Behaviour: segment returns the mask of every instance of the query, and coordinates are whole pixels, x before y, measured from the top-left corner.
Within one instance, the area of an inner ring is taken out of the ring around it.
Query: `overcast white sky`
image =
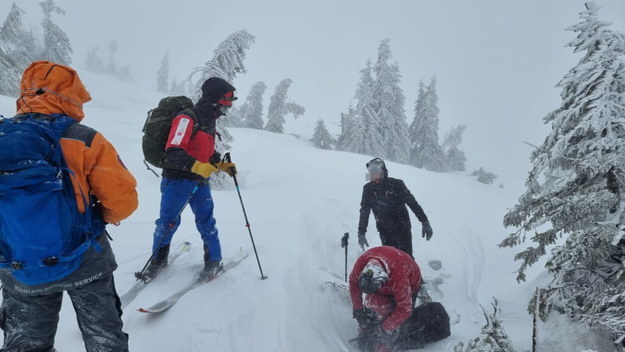
[[[528,170],[528,157],[531,150],[523,141],[540,144],[550,129],[541,120],[548,112],[558,107],[560,89],[553,87],[579,59],[566,44],[575,34],[564,29],[580,21],[579,12],[584,9],[584,0],[474,0],[448,0],[442,1],[402,0],[375,1],[369,0],[322,0],[308,1],[280,0],[196,1],[130,0],[84,1],[56,0],[57,5],[66,10],[66,15],[53,18],[69,35],[75,50],[74,64],[79,70],[90,47],[97,46],[106,58],[108,42],[116,39],[119,49],[116,61],[118,66],[129,64],[139,87],[154,90],[156,71],[164,54],[169,52],[172,77],[181,78],[212,57],[212,51],[230,33],[244,28],[257,38],[248,53],[246,63],[248,73],[237,78],[234,83],[243,99],[252,84],[260,80],[267,82],[266,101],[279,81],[285,77],[294,80],[288,97],[308,109],[301,121],[287,121],[286,132],[311,134],[316,119],[324,118],[330,130],[337,133],[340,113],[346,110],[354,93],[361,69],[369,57],[375,61],[380,40],[389,38],[394,58],[399,63],[406,103],[407,122],[411,123],[418,82],[436,75],[438,82],[441,135],[453,125],[468,124],[463,143],[471,169],[481,166],[502,176],[500,182],[523,182]],[[612,29],[625,33],[625,0],[599,0],[601,18],[612,23]],[[38,30],[41,17],[37,2],[21,0],[16,3],[26,11],[34,30]],[[11,2],[3,1],[0,5],[0,19],[4,18]],[[492,140],[483,140],[484,130],[492,132]]]

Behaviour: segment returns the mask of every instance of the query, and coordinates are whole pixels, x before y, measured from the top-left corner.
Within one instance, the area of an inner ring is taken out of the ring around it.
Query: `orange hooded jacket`
[[[62,150],[68,166],[75,174],[72,180],[79,209],[84,212],[83,195],[93,194],[101,202],[104,220],[108,223],[117,223],[131,215],[138,208],[138,198],[135,179],[122,163],[114,147],[99,132],[82,125],[75,124],[70,126],[61,140]],[[24,71],[20,86],[21,94],[17,101],[17,113],[65,114],[79,122],[84,118],[83,104],[92,99],[75,70],[70,67],[46,61],[35,61]]]

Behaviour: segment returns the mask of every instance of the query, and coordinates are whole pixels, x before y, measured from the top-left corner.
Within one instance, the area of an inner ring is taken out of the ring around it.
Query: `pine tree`
[[[117,43],[114,40],[109,43],[108,47],[109,51],[109,61],[107,66],[107,70],[108,74],[115,76],[117,73],[117,69],[114,58],[118,51],[118,47]]]
[[[199,72],[201,75],[195,86],[193,97],[197,101],[201,95],[201,87],[205,80],[211,77],[219,77],[231,83],[238,73],[246,73],[244,62],[246,51],[254,41],[254,36],[243,30],[231,34],[222,41],[214,51],[213,58],[205,63],[204,67],[195,68],[191,74],[190,77]],[[223,153],[227,152],[231,150],[230,144],[233,140],[232,136],[223,125],[219,118],[217,121],[217,131],[221,137],[216,144],[216,149]],[[211,179],[211,186],[222,189],[225,183],[223,173],[219,173]]]
[[[283,125],[286,121],[284,116],[290,113],[294,115],[294,118],[304,114],[305,108],[293,102],[286,102],[288,90],[293,80],[287,78],[282,80],[276,87],[273,95],[272,95],[268,109],[267,123],[265,127],[265,130],[278,133],[283,133]]]
[[[92,47],[88,52],[85,63],[87,69],[93,72],[102,73],[106,73],[106,67],[104,63],[100,57],[97,53],[98,47]]]
[[[412,145],[410,152],[410,157],[412,165],[430,170],[439,172],[447,170],[446,158],[442,148],[439,143],[439,118],[438,97],[436,89],[436,78],[433,77],[429,86],[425,88],[420,84],[419,95],[415,104],[415,117],[410,129]]]
[[[492,172],[488,172],[481,167],[477,170],[475,170],[469,175],[473,176],[477,176],[477,180],[482,183],[487,184],[492,184],[494,181],[498,176]]]
[[[446,157],[446,161],[445,163],[447,167],[446,171],[465,171],[465,166],[466,158],[464,152],[459,149],[459,147],[462,141],[462,134],[466,128],[466,125],[460,125],[453,128],[447,133],[443,143],[442,148],[444,152]]]
[[[330,134],[325,126],[323,119],[319,119],[317,122],[313,135],[313,136],[310,140],[315,147],[322,149],[332,149],[332,147],[336,142]]]
[[[237,74],[242,73],[246,73],[244,62],[246,56],[246,52],[256,38],[245,30],[241,30],[231,34],[222,41],[214,51],[213,58],[205,63],[204,67],[195,68],[191,75],[199,72],[202,75],[196,84],[196,92],[195,97],[197,101],[201,94],[201,86],[205,80],[211,77],[219,77],[229,82],[233,81]]]
[[[367,61],[366,67],[360,71],[361,75],[360,81],[354,98],[356,105],[344,118],[342,122],[343,127],[340,139],[340,144],[336,149],[373,156],[386,156],[385,148],[384,137],[380,121],[373,105],[372,87],[374,83],[371,73],[371,62]]]
[[[169,82],[169,56],[167,52],[161,60],[160,66],[157,72],[157,91],[163,93],[167,93],[169,85],[168,80]]]
[[[623,35],[615,33],[608,28],[609,24],[598,19],[598,7],[592,2],[587,2],[585,11],[581,12],[581,22],[566,29],[577,33],[577,37],[568,44],[577,52],[584,52],[583,56],[558,84],[562,89],[560,107],[546,116],[544,120],[552,125],[552,132],[531,156],[533,166],[526,183],[528,188],[517,204],[504,218],[504,226],[519,228],[499,246],[518,246],[524,241],[526,232],[535,232],[531,238],[537,247],[529,247],[516,255],[515,259],[522,261],[516,280],[525,280],[527,267],[537,262],[546,252],[548,246],[555,245],[546,267],[554,277],[552,285],[541,293],[547,313],[556,307],[583,321],[601,325],[615,334],[625,337],[624,301],[625,283],[622,279],[625,242],[623,238],[625,225],[624,203],[622,197],[625,142],[625,62],[623,51]],[[564,241],[555,242],[564,236]]]
[[[0,29],[0,77],[0,94],[8,95],[15,97],[19,96],[19,85],[22,72],[31,62],[35,60],[36,50],[32,34],[23,28],[22,21],[23,11],[14,2],[4,23]]]
[[[351,118],[353,115],[353,108],[354,107],[350,106],[347,113],[341,113],[340,121],[341,131],[340,135],[337,139],[336,150],[346,150],[344,146],[345,146],[345,141],[347,137],[351,130]]]
[[[227,110],[228,111],[227,115],[220,118],[220,121],[224,127],[243,127],[242,115],[245,105],[240,108],[233,106]]]
[[[499,318],[501,312],[498,306],[498,301],[494,297],[493,308],[493,313],[489,315],[481,305],[480,305],[486,321],[486,325],[483,326],[481,330],[481,336],[468,341],[466,346],[461,342],[454,347],[453,352],[515,352],[514,348],[510,338],[504,330],[503,323]]]
[[[408,132],[408,136],[410,143],[411,148],[410,151],[410,163],[415,166],[422,168],[423,166],[421,158],[415,158],[414,152],[421,143],[424,137],[422,136],[423,128],[424,107],[425,91],[425,86],[422,80],[421,82],[420,80],[419,85],[417,98],[415,102],[414,113],[414,117],[412,122],[409,126]]]
[[[244,104],[241,106],[241,116],[243,127],[263,130],[263,96],[267,88],[266,84],[262,81],[258,81],[252,86]]]
[[[52,22],[51,18],[53,13],[64,15],[66,11],[55,5],[54,0],[46,0],[39,3],[44,14],[44,18],[42,24],[44,32],[44,59],[53,62],[65,65],[71,64],[71,56],[73,53],[69,38],[65,32],[56,24]]]
[[[14,2],[0,31],[0,35],[10,47],[10,56],[16,63],[20,71],[23,71],[31,62],[36,60],[36,56],[37,50],[33,36],[30,31],[26,30],[22,22],[22,16],[24,15],[24,11],[18,7]]]
[[[0,79],[0,95],[16,97],[19,95],[19,84],[21,77],[21,73],[17,69],[15,62],[10,58],[9,53],[10,50],[8,45],[0,38],[0,75],[3,79]]]
[[[401,79],[398,65],[389,63],[392,58],[391,50],[389,40],[385,39],[381,43],[378,49],[378,58],[372,70],[375,78],[371,88],[372,92],[372,106],[380,125],[384,143],[384,158],[390,160],[398,162],[405,163],[409,161],[410,142],[408,138],[408,127],[405,116],[404,109],[404,103],[405,99],[402,90],[399,86]]]

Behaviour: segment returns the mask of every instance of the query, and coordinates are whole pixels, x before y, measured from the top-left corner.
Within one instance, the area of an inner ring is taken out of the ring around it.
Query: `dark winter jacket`
[[[410,316],[412,312],[413,302],[412,298],[414,293],[418,292],[421,285],[421,273],[419,267],[412,257],[400,250],[393,247],[385,246],[381,246],[372,248],[363,253],[356,261],[350,274],[349,279],[349,288],[353,309],[358,310],[363,309],[363,293],[358,284],[359,278],[361,273],[369,261],[375,261],[377,265],[381,265],[389,276],[388,279],[378,291],[370,296],[386,296],[393,299],[394,307],[382,323],[382,328],[389,332],[400,327]],[[376,300],[375,297],[368,297],[368,302],[383,301],[385,300]],[[367,307],[377,312],[382,307]]]
[[[410,232],[411,224],[406,205],[411,209],[420,222],[426,222],[428,219],[423,210],[402,180],[388,177],[385,177],[380,183],[370,182],[364,185],[363,189],[360,212],[360,217],[358,229],[358,233],[365,233],[368,225],[370,211],[372,211],[376,220],[377,231],[388,236],[395,234]]]
[[[169,161],[177,165],[180,169],[163,169],[163,176],[173,179],[184,179],[203,180],[202,176],[189,171],[196,161],[205,162],[209,161],[215,150],[216,124],[218,119],[221,115],[217,102],[226,93],[236,89],[225,80],[218,78],[209,78],[202,86],[202,96],[193,108],[195,119],[185,114],[178,115],[173,121],[166,146],[166,156]]]

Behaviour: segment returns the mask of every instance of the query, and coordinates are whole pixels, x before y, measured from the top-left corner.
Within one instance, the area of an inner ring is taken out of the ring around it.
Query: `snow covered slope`
[[[311,352],[348,350],[346,342],[357,334],[349,303],[343,296],[322,286],[326,280],[340,280],[344,275],[344,251],[340,245],[343,232],[351,233],[348,257],[350,267],[361,252],[357,245],[356,234],[360,197],[365,178],[365,164],[371,157],[350,153],[319,150],[293,136],[246,129],[230,129],[234,138],[232,157],[238,168],[242,195],[266,280],[261,280],[237,193],[234,188],[214,192],[215,212],[225,258],[245,250],[252,254],[241,264],[218,279],[187,294],[172,308],[160,316],[137,313],[136,307],[149,305],[176,291],[178,286],[193,279],[194,271],[202,262],[202,244],[193,222],[190,210],[185,211],[180,228],[174,237],[174,242],[191,241],[194,247],[146,288],[124,311],[125,330],[130,336],[130,349],[135,352],[178,351],[270,352],[275,351]],[[426,279],[443,282],[431,294],[445,305],[452,319],[452,335],[447,339],[427,346],[423,351],[451,351],[453,345],[477,336],[484,321],[480,304],[489,309],[492,296],[499,298],[505,327],[519,350],[528,350],[531,342],[531,318],[526,311],[526,305],[535,287],[546,280],[539,267],[528,272],[529,283],[517,284],[512,273],[518,266],[512,259],[515,251],[498,249],[496,245],[508,232],[502,225],[502,217],[519,195],[519,191],[483,184],[464,174],[441,174],[388,162],[390,176],[403,179],[423,207],[434,229],[433,239],[427,243],[420,235],[420,226],[413,214],[414,252]],[[147,111],[156,104],[161,95],[80,70],[83,79],[94,99],[85,106],[87,114],[84,123],[102,132],[117,148],[124,162],[139,182],[140,206],[137,212],[118,227],[109,226],[119,266],[116,272],[116,285],[121,294],[135,283],[133,273],[141,268],[148,258],[160,199],[159,180],[142,163],[141,130]],[[84,350],[70,302],[66,300],[62,311],[56,346],[61,352]],[[0,97],[0,113],[9,117],[14,111],[14,99]],[[368,238],[371,245],[380,244],[371,216]],[[427,264],[432,259],[442,260],[442,270],[434,271]],[[585,346],[572,340],[570,352]],[[548,335],[559,337],[552,330]]]

